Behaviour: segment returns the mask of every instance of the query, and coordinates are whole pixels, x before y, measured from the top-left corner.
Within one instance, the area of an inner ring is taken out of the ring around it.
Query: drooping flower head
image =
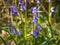
[[[33,33],[33,35],[37,38],[39,34],[38,30],[36,28]]]
[[[10,29],[12,34],[15,34],[15,30],[12,26]]]
[[[11,22],[9,25],[9,27],[13,27]]]
[[[15,34],[18,35],[19,35],[19,34],[18,30],[15,30]]]
[[[36,30],[42,31],[42,29],[38,23],[36,28],[38,29]]]
[[[21,4],[22,2],[22,0],[18,0],[18,4]]]
[[[38,14],[37,14],[33,16],[33,20],[34,24],[38,24]]]
[[[10,6],[10,13],[13,14],[18,15],[18,11],[16,6]]]
[[[36,8],[38,7],[32,7],[31,9],[33,10],[31,10],[33,14],[36,14],[38,9]]]
[[[34,36],[37,37],[38,37],[39,33],[40,30],[41,33],[42,30],[39,24],[38,23],[33,33]]]
[[[9,27],[10,29],[12,34],[20,35],[18,34],[20,33],[16,30],[17,29],[13,27],[11,23],[10,22]]]
[[[26,4],[24,2],[23,7],[23,9],[26,10]]]
[[[20,5],[20,9],[21,11],[26,10],[26,5],[27,4],[23,3]]]

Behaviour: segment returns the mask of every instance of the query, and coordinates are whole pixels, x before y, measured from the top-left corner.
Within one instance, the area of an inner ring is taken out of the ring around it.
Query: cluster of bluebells
[[[20,35],[18,34],[20,33],[16,30],[17,29],[13,27],[11,23],[10,22],[9,27],[10,29],[12,34]]]
[[[14,5],[15,6],[10,6],[10,13],[16,15],[18,15],[18,11],[16,6]]]
[[[25,1],[23,3],[22,0],[18,0],[18,4],[20,4],[20,10],[22,11],[26,10],[26,9],[27,5],[26,7],[27,0],[23,0]],[[10,10],[11,14],[13,14],[18,15],[18,11],[16,6],[14,5],[15,6],[10,6]],[[32,12],[32,13],[36,13],[37,11],[37,7],[33,7]],[[37,2],[35,3],[40,3],[40,0],[34,0]]]
[[[33,33],[33,35],[37,38],[39,34],[39,29],[41,32],[41,28],[39,24],[38,23],[38,9],[39,8],[35,7],[30,8],[32,9],[33,19],[33,23],[36,24],[36,27]]]
[[[16,6],[11,4],[11,3],[8,2],[8,0],[4,0],[4,3],[9,5],[9,9],[10,13],[14,15],[18,15],[18,11]]]
[[[32,7],[31,10],[32,8],[32,13],[34,16],[33,15],[33,20],[34,24],[37,24],[38,22],[38,12],[37,14],[38,8],[36,7]]]
[[[18,15],[18,10],[16,6],[14,5],[10,5],[9,9],[10,7],[10,13],[16,15]],[[20,4],[20,9],[21,11],[26,10],[26,0],[23,2],[21,1],[23,0],[18,0],[18,4]]]

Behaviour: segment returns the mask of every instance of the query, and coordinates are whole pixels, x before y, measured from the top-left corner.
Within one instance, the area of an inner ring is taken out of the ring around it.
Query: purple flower
[[[21,11],[26,10],[26,5],[27,4],[23,3],[20,5],[20,9]]]
[[[37,38],[39,34],[38,30],[35,29],[33,33],[33,35]]]
[[[18,0],[18,3],[21,4],[22,2],[22,0]]]
[[[9,27],[12,27],[12,23],[11,24],[10,22]]]
[[[19,32],[15,29],[17,28],[11,27],[10,30],[11,28],[11,33],[14,34],[19,35]]]
[[[40,29],[40,25],[37,25],[37,28]]]
[[[37,30],[43,31],[42,30],[39,24],[37,26]]]
[[[11,29],[11,33],[14,34],[15,34],[15,30],[12,26],[10,29]]]
[[[17,29],[13,27],[11,23],[10,22],[9,27],[10,29],[12,34],[20,35],[18,34],[20,33],[16,30]]]
[[[32,13],[35,14],[36,14],[38,9],[36,8],[38,7],[32,7],[31,10],[32,8]]]
[[[37,37],[38,37],[39,33],[39,31],[43,31],[42,30],[39,24],[38,24],[33,33],[34,36]]]
[[[37,14],[33,16],[33,20],[34,24],[38,24],[38,15]]]
[[[51,2],[51,0],[48,0],[48,2]]]
[[[19,35],[19,33],[16,29],[15,31],[15,34],[18,35]]]
[[[23,7],[23,9],[26,10],[26,4],[24,2]]]
[[[36,25],[38,22],[38,15],[37,11],[38,11],[37,7],[33,7],[31,8],[32,10],[33,15],[34,13],[33,19],[33,21]]]
[[[36,0],[36,3],[40,3],[40,0]]]
[[[10,13],[13,14],[18,15],[18,11],[16,6],[10,6]]]

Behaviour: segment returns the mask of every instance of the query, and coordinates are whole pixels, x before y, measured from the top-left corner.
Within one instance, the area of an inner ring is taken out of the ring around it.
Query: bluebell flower
[[[33,20],[34,24],[38,24],[38,14],[36,13],[37,14],[33,16]]]
[[[36,28],[33,33],[33,35],[37,38],[39,34],[38,30]]]
[[[37,25],[37,28],[40,29],[40,25]]]
[[[17,28],[11,27],[10,30],[11,28],[11,33],[14,34],[19,35],[19,32],[15,29]]]
[[[32,10],[33,15],[34,13],[33,19],[33,21],[36,25],[38,22],[38,12],[37,14],[38,8],[37,7],[33,7],[31,8]]]
[[[38,23],[37,27],[37,31],[38,30],[42,31],[42,29]]]
[[[40,0],[36,0],[36,3],[40,3]]]
[[[22,11],[26,10],[26,4],[24,3],[23,2],[20,6],[20,10]]]
[[[21,4],[22,2],[22,0],[18,0],[18,3]]]
[[[18,34],[20,33],[16,30],[17,29],[13,27],[11,23],[10,22],[9,27],[10,29],[12,34],[20,35]]]
[[[38,22],[38,20],[36,16],[33,16],[33,20],[34,24],[37,24]]]
[[[19,34],[18,30],[15,30],[15,34],[18,35],[19,35]]]
[[[41,33],[42,30],[39,24],[38,24],[33,33],[34,36],[37,37],[38,37],[39,33],[40,30]]]
[[[23,9],[26,10],[26,4],[24,2],[23,7]]]
[[[9,25],[9,27],[13,27],[11,22]]]
[[[37,13],[37,7],[32,7],[31,10],[32,8],[32,13],[35,14]]]
[[[18,11],[16,6],[10,6],[10,13],[13,14],[18,15]]]
[[[15,34],[15,30],[12,26],[10,29],[11,29],[11,33],[14,34]]]

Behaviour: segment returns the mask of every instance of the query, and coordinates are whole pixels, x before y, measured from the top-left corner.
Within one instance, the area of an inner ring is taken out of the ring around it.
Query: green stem
[[[51,22],[50,10],[51,12],[50,8],[51,10],[51,2],[49,2],[48,14],[48,23],[49,25],[48,30],[48,34],[49,38],[51,38],[53,34],[52,33]],[[50,36],[49,37],[49,35],[50,35]]]
[[[38,24],[40,24],[41,23],[38,17]],[[37,5],[38,9],[40,6],[38,3]],[[39,18],[40,14],[38,11],[38,16]]]
[[[51,2],[49,2],[48,13],[48,19],[51,25],[51,19],[50,12],[51,6]]]
[[[25,41],[27,39],[26,35],[27,33],[26,32],[27,28],[26,30],[27,26],[26,28],[27,24],[27,9],[25,12],[25,22],[24,29],[24,33]]]

